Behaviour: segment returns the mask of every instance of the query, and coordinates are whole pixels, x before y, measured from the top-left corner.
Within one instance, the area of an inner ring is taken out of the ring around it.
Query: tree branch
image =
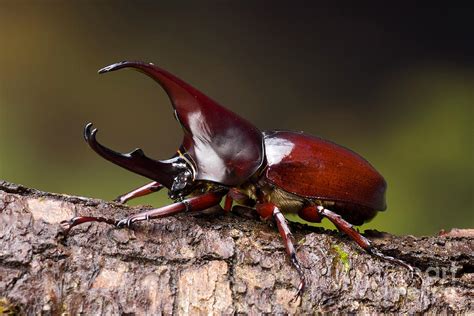
[[[299,279],[297,273],[290,264],[276,229],[268,224],[235,214],[195,217],[186,214],[135,225],[133,230],[117,229],[102,223],[85,224],[73,229],[67,238],[62,237],[59,222],[77,215],[91,215],[118,218],[140,211],[138,209],[100,200],[47,193],[0,181],[0,312],[73,314],[126,313],[148,314],[169,313],[185,314],[206,313],[224,314],[241,313],[390,312],[412,313],[419,312],[451,312],[462,313],[473,312],[474,284],[474,239],[472,231],[465,230],[432,237],[395,236],[373,232],[367,235],[383,253],[397,257],[417,268],[419,277],[413,277],[406,269],[371,257],[342,235],[338,233],[297,224],[291,225],[298,243],[298,254],[307,279],[307,287],[302,298],[291,304]]]

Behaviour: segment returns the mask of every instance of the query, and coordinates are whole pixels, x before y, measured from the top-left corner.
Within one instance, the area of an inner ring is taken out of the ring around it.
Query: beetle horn
[[[168,72],[150,63],[124,61],[111,65],[99,70],[100,74],[129,67],[139,70],[155,80],[162,86],[170,98],[174,108],[176,116],[183,128],[185,133],[182,146],[195,165],[196,171],[195,179],[212,181],[227,185],[239,185],[256,172],[263,162],[263,137],[261,132],[249,122],[219,104],[190,85]]]
[[[159,182],[169,189],[172,186],[174,177],[177,172],[176,164],[174,163],[179,157],[175,157],[164,161],[159,161],[146,157],[141,149],[136,149],[130,153],[124,154],[116,152],[100,144],[96,139],[97,129],[92,127],[92,123],[88,123],[85,127],[84,132],[84,138],[91,148],[102,157],[126,169]]]

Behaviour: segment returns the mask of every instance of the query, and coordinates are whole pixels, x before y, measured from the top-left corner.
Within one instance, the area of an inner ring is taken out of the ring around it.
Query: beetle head
[[[97,130],[92,128],[92,123],[88,123],[85,127],[84,132],[84,138],[91,148],[102,157],[126,169],[154,180],[158,182],[169,189],[169,194],[171,198],[175,199],[187,194],[191,188],[193,180],[193,175],[192,168],[183,156],[177,155],[167,160],[155,160],[146,156],[141,149],[136,149],[130,153],[124,154],[116,152],[99,143],[96,138]]]
[[[119,159],[110,159],[105,156],[104,147],[90,144],[93,149],[104,157],[129,170],[143,175],[159,182],[172,191],[186,190],[193,180],[211,181],[228,186],[236,186],[246,181],[262,165],[264,157],[262,133],[250,123],[231,111],[220,105],[190,85],[168,72],[152,64],[140,62],[120,62],[99,70],[100,74],[124,68],[132,68],[138,70],[152,78],[160,84],[169,96],[175,111],[176,118],[184,130],[184,138],[179,152],[172,159],[165,161],[156,161],[145,156],[141,150],[124,155]]]

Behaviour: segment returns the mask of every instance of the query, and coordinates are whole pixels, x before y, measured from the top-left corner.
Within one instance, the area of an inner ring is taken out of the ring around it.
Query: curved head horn
[[[191,158],[196,170],[195,179],[212,181],[231,186],[239,185],[249,178],[261,165],[264,158],[262,133],[253,125],[236,114],[220,105],[190,85],[168,72],[152,64],[140,62],[129,62],[125,61],[108,66],[98,72],[103,73],[129,67],[141,71],[159,83],[164,89],[170,98],[175,110],[176,116],[183,128],[185,133],[182,147]]]

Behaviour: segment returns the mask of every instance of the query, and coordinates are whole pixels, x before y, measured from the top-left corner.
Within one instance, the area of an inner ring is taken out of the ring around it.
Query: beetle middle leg
[[[145,196],[152,193],[157,192],[163,188],[164,186],[161,184],[155,181],[152,182],[147,184],[139,187],[127,193],[123,194],[119,196],[115,199],[112,201],[117,202],[123,204],[132,199],[139,197]]]
[[[120,228],[123,227],[128,227],[135,222],[158,218],[171,216],[181,212],[189,211],[190,212],[198,212],[219,204],[225,192],[209,192],[202,195],[190,198],[173,204],[132,215],[122,220],[115,220],[102,217],[93,217],[85,216],[75,217],[68,221],[61,222],[65,233],[75,226],[88,222],[104,222]]]
[[[289,257],[292,264],[297,271],[300,277],[300,282],[297,289],[297,292],[293,300],[294,301],[300,296],[302,295],[305,285],[305,279],[303,271],[299,263],[294,246],[293,241],[293,236],[289,228],[285,218],[276,205],[268,202],[255,205],[258,212],[262,218],[266,219],[271,217],[275,220],[280,234],[283,239],[285,246],[286,252]]]
[[[377,257],[387,261],[392,262],[407,268],[410,272],[414,271],[413,267],[409,265],[403,261],[390,256],[385,255],[377,249],[371,245],[370,241],[353,228],[353,225],[345,220],[339,215],[321,206],[317,206],[316,211],[322,216],[326,217],[340,230],[345,233],[356,242],[356,243],[370,254]]]
[[[232,196],[228,193],[225,198],[224,206],[223,208],[226,212],[230,212],[232,210],[233,200]]]

